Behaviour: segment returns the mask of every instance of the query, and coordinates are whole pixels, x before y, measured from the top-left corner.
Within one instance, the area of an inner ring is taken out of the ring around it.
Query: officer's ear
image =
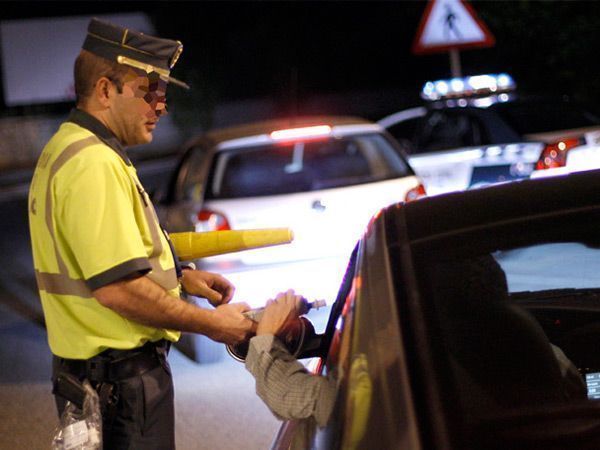
[[[111,80],[106,77],[100,77],[96,83],[94,89],[94,95],[97,100],[102,106],[106,107],[110,106],[111,98],[114,93],[110,91],[115,90],[115,87]]]

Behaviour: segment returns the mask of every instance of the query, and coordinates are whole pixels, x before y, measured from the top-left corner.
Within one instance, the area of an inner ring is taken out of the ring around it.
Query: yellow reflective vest
[[[179,333],[171,330],[151,328],[132,321],[103,306],[93,297],[92,290],[136,272],[144,273],[178,299],[180,294],[174,260],[165,234],[159,224],[152,204],[129,161],[108,145],[90,130],[74,122],[65,122],[44,148],[37,163],[29,194],[29,218],[34,267],[45,318],[50,348],[53,354],[64,358],[87,359],[108,348],[119,349],[135,348],[147,341],[154,341],[163,338],[173,341],[179,339]],[[98,127],[103,125],[81,111],[77,111],[78,115]]]

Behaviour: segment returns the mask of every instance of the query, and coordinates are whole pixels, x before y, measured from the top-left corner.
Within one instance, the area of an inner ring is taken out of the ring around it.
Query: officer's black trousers
[[[116,414],[111,424],[103,423],[103,449],[108,450],[164,450],[175,449],[174,422],[174,394],[173,383],[169,365],[164,355],[161,364],[141,375],[115,381],[118,395]],[[60,358],[53,357],[53,380],[57,376],[59,371],[65,371],[64,365],[60,363]],[[55,396],[59,417],[63,412],[66,402],[63,398]],[[81,377],[81,373],[73,373],[73,375]],[[107,417],[103,417],[104,423]]]

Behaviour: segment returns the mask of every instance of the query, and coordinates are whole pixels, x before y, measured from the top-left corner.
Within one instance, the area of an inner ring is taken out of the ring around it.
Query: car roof
[[[400,121],[423,116],[430,111],[444,110],[469,111],[495,110],[498,109],[509,108],[515,105],[523,105],[566,104],[582,107],[590,106],[585,103],[571,98],[565,95],[533,94],[522,94],[512,93],[507,101],[495,101],[491,103],[484,103],[478,104],[476,100],[484,100],[491,97],[458,97],[448,100],[423,101],[417,105],[405,108],[389,114],[376,121],[384,127],[393,125]],[[469,100],[470,103],[463,105],[459,104],[457,100]]]
[[[434,245],[444,245],[452,253],[468,252],[477,248],[492,251],[501,248],[512,248],[531,243],[558,239],[565,242],[585,237],[596,243],[600,242],[600,234],[597,229],[597,224],[600,219],[600,171],[595,170],[548,178],[524,180],[476,189],[425,198],[395,207],[406,231],[404,242],[408,241],[414,247]],[[540,221],[549,225],[540,227]],[[528,229],[536,235],[527,234]]]
[[[324,115],[320,116],[304,116],[253,122],[240,125],[216,129],[209,131],[203,136],[211,141],[214,146],[226,141],[247,137],[268,134],[274,131],[283,129],[303,127],[319,125],[329,125],[333,127],[344,125],[373,125],[374,122],[358,117],[350,116],[339,116]]]

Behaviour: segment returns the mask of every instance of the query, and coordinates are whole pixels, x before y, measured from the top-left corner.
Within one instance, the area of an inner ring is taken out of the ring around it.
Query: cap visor
[[[172,83],[187,90],[191,89],[190,88],[190,86],[184,82],[177,79],[169,76],[168,79],[169,83]]]

